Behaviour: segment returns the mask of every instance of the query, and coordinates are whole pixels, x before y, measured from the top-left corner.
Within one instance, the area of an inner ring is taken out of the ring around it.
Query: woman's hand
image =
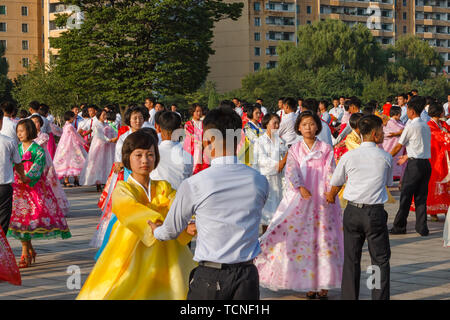
[[[282,172],[286,164],[287,160],[288,153],[287,152],[283,159],[279,162],[278,169],[279,174],[281,172]]]
[[[309,190],[303,187],[299,187],[300,193],[303,199],[308,200],[310,199],[312,195],[311,194]]]
[[[187,226],[186,231],[189,235],[194,236],[197,234],[197,231],[195,223],[191,223]]]
[[[114,165],[114,170],[113,168],[114,173],[118,174],[122,169],[123,168],[123,164],[120,162],[115,162]]]

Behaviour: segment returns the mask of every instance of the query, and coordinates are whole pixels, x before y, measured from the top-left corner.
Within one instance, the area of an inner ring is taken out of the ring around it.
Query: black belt
[[[365,208],[380,207],[384,207],[384,204],[360,204],[349,201],[348,200],[348,204],[355,207],[360,208]]]
[[[202,261],[198,263],[200,264],[198,265],[211,268],[220,269],[231,268],[236,267],[253,264],[253,260],[248,261],[239,263],[231,264],[224,264],[206,261]]]

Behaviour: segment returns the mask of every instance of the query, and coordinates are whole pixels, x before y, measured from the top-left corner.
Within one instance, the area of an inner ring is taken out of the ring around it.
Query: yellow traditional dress
[[[151,194],[147,195],[145,190],[131,175],[127,182],[119,181],[112,195],[112,211],[116,214],[118,221],[112,230],[110,239],[79,294],[76,300],[156,300],[160,299],[175,300],[186,299],[188,290],[189,274],[196,265],[187,244],[192,237],[183,231],[177,239],[163,242],[155,239],[148,221],[164,221],[176,193],[167,181],[152,181],[149,189]]]
[[[362,141],[358,133],[356,133],[353,129],[352,131],[347,137],[345,141],[345,144],[348,150],[349,151],[353,150],[359,147]],[[341,208],[345,208],[347,205],[347,201],[343,197],[345,186],[340,190],[340,191],[338,195],[340,200]],[[396,203],[395,199],[391,194],[387,186],[386,189],[388,195],[388,199],[387,203]]]

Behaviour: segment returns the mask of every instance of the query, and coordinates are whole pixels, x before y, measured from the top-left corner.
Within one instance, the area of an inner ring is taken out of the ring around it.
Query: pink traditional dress
[[[341,209],[337,200],[335,204],[327,204],[324,193],[330,189],[329,183],[335,166],[332,147],[327,144],[316,139],[311,151],[303,140],[297,143],[289,150],[286,167],[286,178],[289,185],[289,189],[280,204],[266,232],[261,236],[260,241],[262,253],[254,260],[259,272],[261,286],[274,290],[317,291],[324,289],[340,288],[341,284],[344,253],[343,246],[343,226]],[[312,196],[309,200],[303,199],[299,191],[301,185],[310,191]]]
[[[27,150],[23,150],[23,145],[19,144],[19,150],[26,175],[32,180],[27,184],[22,183],[16,172],[13,186],[13,208],[8,235],[20,240],[28,240],[60,237],[63,239],[70,238],[71,234],[63,213],[51,189],[47,187],[43,175],[46,165],[45,150],[34,141]]]
[[[405,125],[400,121],[394,119],[390,119],[387,123],[385,127],[383,127],[384,135],[384,141],[382,145],[382,149],[387,152],[390,153],[392,150],[398,143],[400,136],[387,137],[391,133],[396,133],[404,129]],[[394,179],[401,179],[403,175],[404,171],[406,167],[406,163],[400,166],[396,163],[400,160],[398,159],[405,154],[405,147],[403,147],[393,159],[393,175]]]
[[[185,123],[185,134],[186,134],[183,147],[186,152],[190,153],[193,157],[194,164],[193,175],[209,167],[209,160],[206,156],[203,151],[202,143],[203,139],[203,123],[204,122],[200,121],[191,120]]]
[[[95,117],[93,127],[93,137],[86,162],[85,163],[85,167],[82,172],[80,178],[80,183],[83,185],[105,184],[108,178],[110,172],[109,170],[112,166],[114,162],[115,148],[116,144],[108,141],[116,136],[116,135],[113,129],[107,124],[101,122]]]
[[[69,202],[56,174],[53,164],[52,158],[46,148],[50,136],[45,133],[39,131],[38,137],[34,141],[40,145],[44,149],[46,158],[46,165],[43,173],[43,177],[45,181],[47,188],[51,188],[57,200],[59,206],[63,212],[66,217],[69,212],[70,206]]]
[[[72,176],[79,176],[83,168],[87,154],[83,147],[85,143],[82,137],[77,132],[70,122],[67,121],[63,129],[63,133],[59,142],[58,145],[53,163],[55,168],[56,173],[59,179]]]
[[[2,281],[6,281],[14,285],[21,285],[21,277],[19,269],[16,263],[16,260],[7,240],[2,228],[0,228],[0,284]]]

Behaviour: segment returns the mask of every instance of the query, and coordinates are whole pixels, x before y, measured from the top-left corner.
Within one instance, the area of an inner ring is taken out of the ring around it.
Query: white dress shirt
[[[267,114],[267,109],[263,106],[261,106],[261,111],[263,115],[263,116]]]
[[[342,121],[341,120],[344,114],[344,109],[340,108],[340,106],[336,107],[334,107],[329,110],[329,114],[334,116],[338,121]]]
[[[409,118],[408,119],[407,110],[407,105],[403,105],[405,106],[401,106],[401,112],[400,121],[402,121],[404,125],[405,124],[407,123]]]
[[[48,114],[47,119],[49,122],[50,123],[54,123],[55,119],[53,115],[52,114]]]
[[[149,127],[154,128],[155,128],[155,118],[156,112],[155,108],[154,108],[149,111],[149,113],[150,117],[148,121],[148,123]],[[147,125],[146,127],[148,127]]]
[[[159,145],[160,161],[156,169],[151,172],[150,177],[153,180],[164,180],[170,183],[173,189],[177,190],[182,182],[183,181],[192,175],[193,169],[193,157],[183,149],[182,143],[168,140],[163,140]]]
[[[22,160],[18,150],[18,146],[14,139],[0,134],[0,185],[10,184],[14,182],[13,164],[20,164]]]
[[[446,118],[449,114],[449,104],[448,102],[443,105],[444,111]]]
[[[18,144],[18,138],[16,132],[17,123],[14,122],[11,118],[7,117],[3,117],[3,124],[0,133],[1,134],[8,137],[12,139]]]
[[[75,119],[72,123],[72,126],[76,128],[78,132],[78,130],[80,125],[80,123],[84,121],[84,118],[82,117],[78,114],[79,115],[76,115]]]
[[[116,144],[115,153],[114,162],[122,162],[122,150],[123,144],[126,138],[132,133],[131,129],[125,133],[120,136]]]
[[[237,114],[241,117],[243,116],[243,108],[241,107],[235,107],[235,109],[234,109]]]
[[[194,260],[230,264],[244,262],[254,259],[261,251],[258,239],[262,211],[268,196],[268,183],[266,178],[254,169],[240,163],[237,157],[222,157],[213,159],[210,167],[185,180],[180,186],[163,225],[155,230],[154,234],[155,238],[162,241],[174,239],[186,228],[192,216],[196,214],[197,239]]]
[[[410,121],[403,131],[398,142],[402,145],[406,147],[407,154],[409,158],[422,159],[431,159],[431,132],[429,127],[419,116]]]
[[[388,200],[386,186],[392,185],[393,176],[392,165],[392,156],[380,148],[378,148],[374,142],[362,142],[359,148],[350,151],[344,154],[339,161],[331,180],[330,184],[333,186],[343,186],[345,183],[345,188],[343,196],[344,199],[360,204],[385,204]]]
[[[284,114],[278,130],[279,137],[282,139],[286,146],[292,145],[299,141],[299,137],[295,131],[295,123],[297,118],[297,114],[294,112],[292,112],[288,114]]]

